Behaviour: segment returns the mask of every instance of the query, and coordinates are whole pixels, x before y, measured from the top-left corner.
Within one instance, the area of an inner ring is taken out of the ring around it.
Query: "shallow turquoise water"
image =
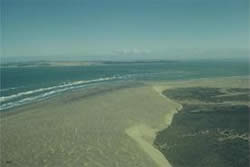
[[[134,81],[146,80],[178,80],[195,79],[207,77],[232,76],[238,76],[249,75],[249,71],[248,62],[240,61],[165,61],[157,62],[149,62],[127,63],[105,63],[105,65],[80,66],[64,67],[30,67],[8,68],[1,68],[1,94],[0,98],[1,106],[1,110],[29,103],[37,100],[41,100],[55,95],[61,93],[79,88],[87,87],[94,84],[97,86],[99,84],[121,80],[119,81],[136,80]]]

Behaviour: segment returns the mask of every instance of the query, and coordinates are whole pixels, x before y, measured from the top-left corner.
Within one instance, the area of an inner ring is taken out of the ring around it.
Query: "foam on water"
[[[115,80],[121,79],[124,77],[118,76],[112,76],[114,77],[109,77],[101,78],[90,80],[76,81],[55,86],[45,88],[41,88],[33,90],[31,90],[7,96],[4,96],[0,97],[0,102],[1,104],[0,111],[3,110],[30,103],[34,101],[40,101],[46,99],[55,95],[59,93],[64,92],[75,89],[82,88],[88,85],[88,84],[101,82]]]
[[[29,103],[35,101],[44,99],[65,91],[75,89],[84,85],[90,85],[108,81],[118,80],[119,79],[124,80],[129,79],[142,81],[180,80],[215,77],[226,76],[249,76],[248,63],[244,62],[239,62],[231,61],[233,62],[203,61],[163,61],[161,62],[133,63],[107,64],[99,66],[69,67],[53,67],[15,68],[1,68],[0,103],[0,110],[2,110]]]

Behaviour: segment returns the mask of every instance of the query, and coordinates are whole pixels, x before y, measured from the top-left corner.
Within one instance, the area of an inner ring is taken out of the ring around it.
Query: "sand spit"
[[[131,87],[94,95],[87,98],[73,95],[68,95],[61,100],[60,98],[39,104],[34,104],[29,107],[24,107],[25,113],[18,110],[20,114],[11,114],[8,116],[0,118],[1,133],[0,134],[0,157],[1,167],[27,167],[31,166],[40,167],[76,167],[76,166],[89,167],[166,167],[170,166],[168,162],[163,156],[152,144],[154,140],[156,132],[167,127],[171,123],[173,116],[182,106],[172,101],[160,93],[164,90],[176,87],[195,86],[208,86],[237,87],[241,85],[248,87],[249,79],[233,78],[235,79],[202,80],[190,81],[157,83],[135,88]]]
[[[0,159],[2,167],[16,166],[21,167],[33,166],[40,167],[74,166],[93,167],[123,167],[127,166],[134,167],[165,167],[170,166],[168,162],[158,150],[152,145],[156,132],[164,128],[171,123],[172,116],[180,106],[163,97],[151,86],[142,86],[144,87],[129,88],[113,91],[109,93],[102,94],[76,100],[69,103],[60,103],[58,99],[48,104],[44,103],[41,105],[37,104],[27,109],[28,111],[0,118],[1,132],[0,138],[1,150],[1,154]],[[75,98],[68,97],[70,100]]]
[[[202,80],[175,82],[156,83],[135,88],[131,87],[94,95],[87,98],[73,95],[68,95],[61,100],[59,98],[38,104],[33,104],[28,107],[24,107],[25,113],[18,110],[19,114],[11,114],[8,116],[0,118],[0,157],[1,167],[27,167],[31,166],[40,167],[74,167],[78,166],[87,167],[164,167],[170,166],[168,162],[163,156],[152,144],[154,140],[156,132],[167,127],[171,123],[173,116],[182,106],[172,101],[161,94],[163,90],[177,87],[194,86],[203,86],[212,87],[216,86],[227,87],[248,87],[249,79],[237,78],[228,79]]]
[[[159,167],[171,167],[171,165],[161,152],[153,146],[153,142],[156,136],[156,133],[161,129],[152,129],[152,128],[147,126],[147,125],[142,124],[140,125],[136,125],[126,129],[126,133],[133,139],[134,139],[141,148],[143,150],[148,154],[157,165]],[[176,112],[182,108],[182,106],[172,101],[163,95],[161,90],[158,86],[153,86],[153,90],[154,90],[158,93],[160,97],[164,98],[164,99],[169,106],[168,113],[167,111],[164,117],[165,117],[165,128],[171,124],[172,120],[173,117]]]
[[[150,139],[154,139],[155,137],[155,131],[149,127],[148,127],[145,125],[137,125],[126,130],[126,133],[133,139],[138,143],[142,150],[144,150],[152,159],[157,165],[159,167],[171,167],[171,166],[168,161],[159,150],[153,147],[152,142],[150,142]],[[147,138],[149,138],[149,141],[147,141]]]

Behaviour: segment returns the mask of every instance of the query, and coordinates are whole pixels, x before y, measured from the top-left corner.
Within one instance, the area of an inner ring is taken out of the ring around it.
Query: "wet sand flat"
[[[91,97],[69,102],[64,104],[56,102],[49,105],[44,104],[37,107],[35,106],[22,113],[1,118],[1,166],[54,166],[79,166],[102,167],[106,166],[111,167],[137,166],[145,167],[170,166],[162,154],[156,149],[152,145],[156,132],[166,127],[170,122],[172,117],[179,105],[167,100],[163,97],[151,86],[145,86],[134,88],[128,88],[98,95]]]

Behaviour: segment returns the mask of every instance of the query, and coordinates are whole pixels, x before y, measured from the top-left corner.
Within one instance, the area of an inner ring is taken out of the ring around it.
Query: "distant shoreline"
[[[101,65],[112,65],[131,64],[142,64],[147,63],[145,64],[152,63],[168,63],[187,62],[233,62],[246,62],[249,60],[247,59],[218,59],[220,60],[214,59],[196,59],[192,60],[180,59],[171,59],[167,60],[161,59],[151,59],[147,60],[127,60],[121,61],[117,60],[111,61],[113,60],[94,61],[96,60],[91,61],[87,60],[81,60],[77,61],[73,60],[74,61],[62,60],[35,60],[23,61],[15,62],[16,61],[5,62],[4,64],[3,60],[0,64],[0,68],[6,68],[31,67],[67,67],[82,66]]]
[[[94,62],[82,61],[78,62],[74,61],[29,61],[27,62],[21,62],[17,63],[13,62],[14,63],[9,63],[1,64],[1,67],[4,68],[18,68],[22,67],[22,68],[39,67],[65,67],[82,66],[99,65],[103,64],[99,62]]]
[[[131,64],[135,64],[154,63],[171,63],[180,62],[176,60],[158,60],[132,61],[44,61],[40,60],[42,61],[30,61],[18,62],[14,62],[4,63],[0,65],[1,68],[19,68],[40,67],[69,67],[80,66],[105,65],[114,65]]]

